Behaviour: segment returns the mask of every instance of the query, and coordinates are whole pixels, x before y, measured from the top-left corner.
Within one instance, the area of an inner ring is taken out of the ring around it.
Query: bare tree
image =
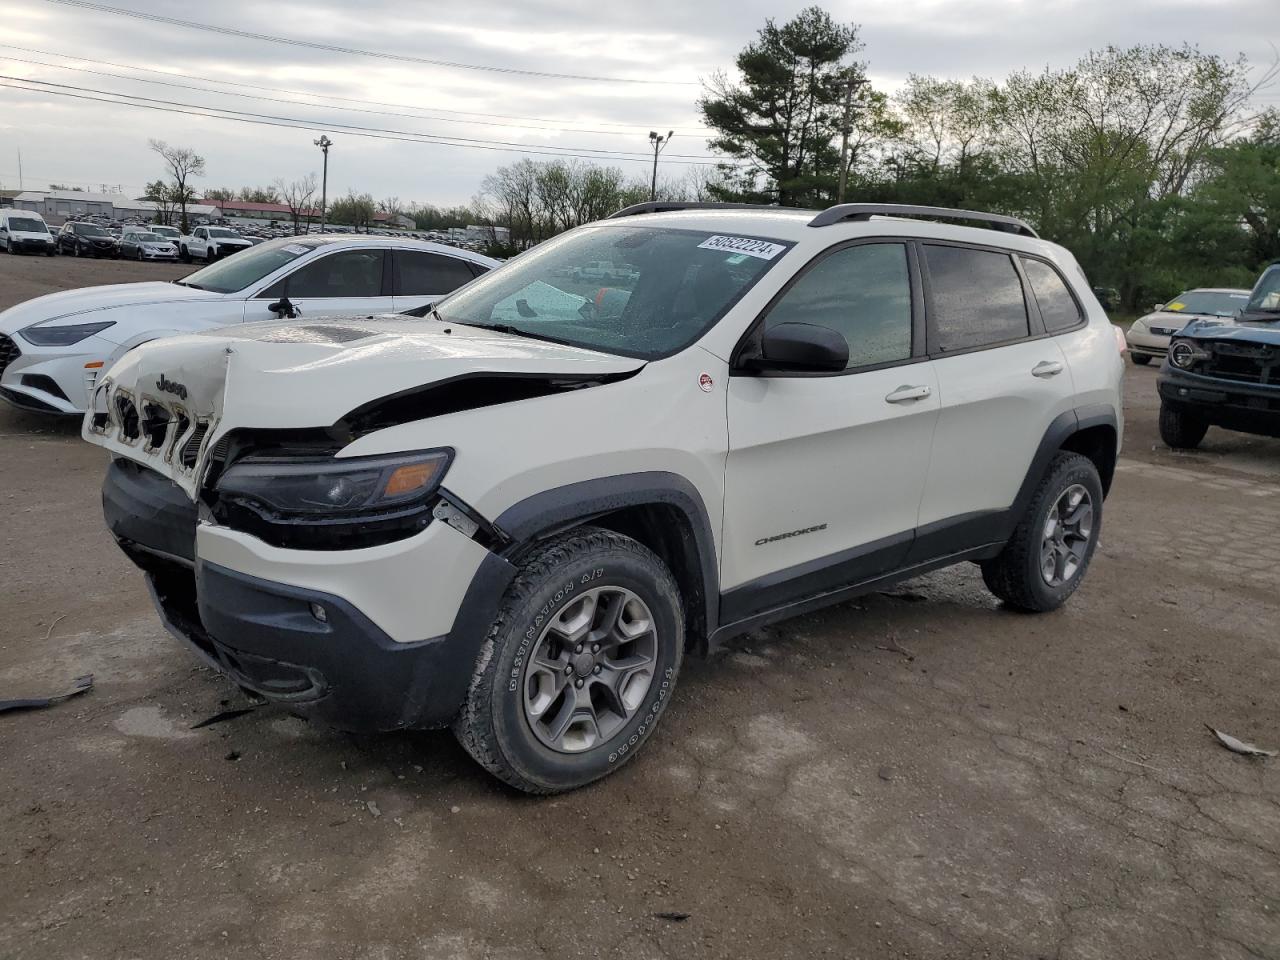
[[[172,200],[180,210],[180,228],[184,234],[188,231],[187,205],[194,197],[194,193],[188,182],[191,178],[205,175],[205,160],[190,147],[173,147],[160,140],[153,139],[149,141],[150,149],[160,155],[166,164],[173,182],[169,189]]]
[[[300,222],[304,216],[308,219],[307,233],[309,232],[310,220],[313,213],[312,202],[318,186],[316,173],[312,172],[303,177],[287,183],[281,178],[274,182],[273,187],[290,211],[295,235],[301,233]]]

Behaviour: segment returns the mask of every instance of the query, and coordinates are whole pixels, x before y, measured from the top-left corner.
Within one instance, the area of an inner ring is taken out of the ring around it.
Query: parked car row
[[[1153,305],[1151,312],[1138,318],[1129,328],[1126,337],[1132,362],[1138,365],[1146,365],[1153,359],[1162,359],[1168,352],[1171,337],[1193,320],[1229,318],[1241,313],[1250,297],[1250,291],[1246,289],[1218,288],[1197,288],[1185,291],[1166,303]]]

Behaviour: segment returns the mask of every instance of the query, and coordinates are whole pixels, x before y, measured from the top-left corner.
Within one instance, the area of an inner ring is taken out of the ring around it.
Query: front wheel
[[[180,249],[180,259],[185,263],[191,262],[191,256],[187,247],[184,244]]]
[[[1055,456],[1008,543],[997,557],[980,563],[984,581],[993,594],[1013,608],[1029,612],[1045,612],[1061,606],[1076,591],[1087,570],[1098,541],[1102,522],[1103,487],[1095,464],[1083,455],[1062,451]]]
[[[1147,354],[1133,353],[1130,354],[1132,363],[1136,365],[1144,366],[1149,364],[1151,360],[1151,356]]]
[[[669,570],[655,554],[631,538],[600,528],[583,528],[543,545],[522,563],[484,643],[465,705],[454,724],[455,735],[471,756],[497,777],[525,792],[547,794],[577,788],[612,773],[635,754],[652,733],[676,686],[684,648],[684,622],[679,589]]]
[[[1162,440],[1172,449],[1192,449],[1198,446],[1206,435],[1209,424],[1207,420],[1183,408],[1162,401],[1159,416],[1159,430]]]

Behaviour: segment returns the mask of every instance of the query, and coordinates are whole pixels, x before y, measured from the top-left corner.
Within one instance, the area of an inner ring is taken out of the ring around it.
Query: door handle
[[[1063,371],[1063,363],[1055,361],[1042,361],[1032,368],[1031,374],[1036,377],[1046,379],[1054,376]]]
[[[926,398],[931,395],[931,388],[926,385],[903,385],[893,391],[885,397],[886,402],[895,403],[909,402]]]

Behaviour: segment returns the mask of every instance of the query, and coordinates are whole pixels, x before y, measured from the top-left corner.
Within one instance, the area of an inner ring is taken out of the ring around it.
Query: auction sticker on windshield
[[[698,245],[700,249],[720,250],[737,254],[741,254],[765,260],[771,260],[787,249],[785,245],[754,239],[738,237],[714,235]]]

